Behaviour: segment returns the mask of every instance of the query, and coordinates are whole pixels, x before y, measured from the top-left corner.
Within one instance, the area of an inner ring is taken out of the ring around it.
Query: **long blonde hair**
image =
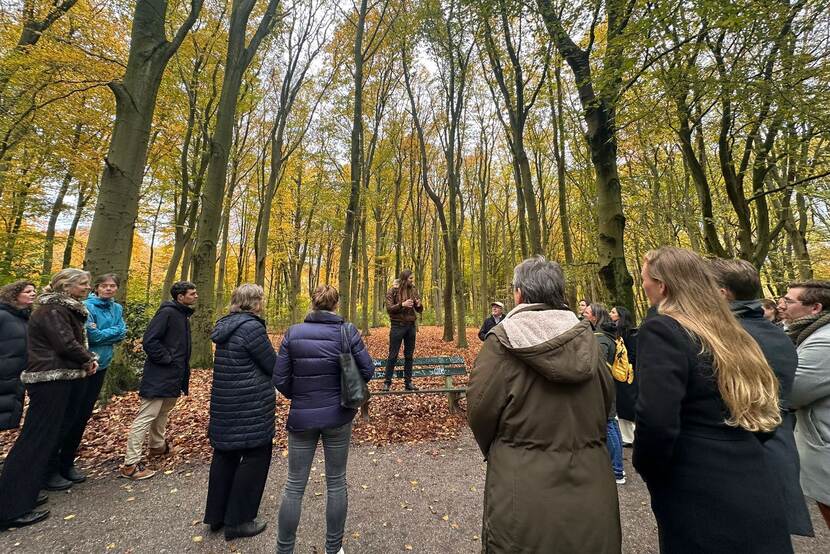
[[[774,430],[781,422],[778,393],[778,382],[759,346],[734,317],[725,298],[719,293],[716,283],[705,260],[694,252],[674,247],[662,247],[645,254],[645,270],[651,278],[664,283],[666,297],[658,305],[659,313],[672,317],[688,332],[701,341],[703,350],[713,356],[713,368],[721,396],[731,414],[726,424],[755,432],[759,431],[768,432]]]

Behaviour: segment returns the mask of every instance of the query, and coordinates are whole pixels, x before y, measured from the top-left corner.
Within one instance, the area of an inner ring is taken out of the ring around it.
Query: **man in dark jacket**
[[[401,272],[397,283],[388,291],[385,299],[386,309],[390,318],[390,325],[389,352],[385,374],[384,390],[388,391],[391,385],[394,368],[398,358],[398,354],[402,343],[404,347],[404,367],[405,389],[409,391],[418,390],[411,382],[416,336],[416,326],[417,314],[423,312],[423,305],[415,285],[415,276],[411,270],[407,269]]]
[[[503,303],[497,301],[491,302],[491,315],[487,318],[485,320],[478,334],[479,339],[482,341],[486,340],[487,333],[504,319],[504,307]]]
[[[751,263],[743,260],[732,260],[716,259],[711,262],[714,274],[723,295],[730,303],[732,311],[743,327],[757,342],[780,384],[779,395],[782,412],[782,423],[771,438],[764,443],[768,460],[773,469],[772,473],[780,479],[773,485],[786,512],[790,534],[805,536],[814,536],[810,517],[799,482],[799,457],[793,432],[795,424],[794,412],[790,407],[789,400],[798,362],[798,357],[795,346],[782,329],[764,318],[763,305],[759,297],[761,282],[757,271]]]
[[[143,348],[147,356],[139,390],[141,403],[138,414],[131,427],[124,464],[120,470],[121,476],[133,480],[148,479],[155,473],[141,465],[142,447],[146,434],[150,431],[149,446],[151,456],[165,456],[171,454],[170,446],[164,437],[168,416],[182,393],[187,394],[190,374],[191,333],[189,320],[198,297],[195,285],[190,282],[176,282],[171,288],[171,295],[174,300],[164,302],[150,322],[143,337]]]

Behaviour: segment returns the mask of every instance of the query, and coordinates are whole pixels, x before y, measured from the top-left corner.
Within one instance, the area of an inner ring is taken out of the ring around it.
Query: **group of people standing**
[[[814,499],[830,527],[830,281],[793,282],[783,298],[785,330],[764,318],[758,272],[750,263],[737,260],[707,260],[688,250],[664,246],[645,255],[641,281],[651,307],[638,330],[627,310],[615,306],[609,315],[603,306],[585,300],[573,314],[565,300],[565,281],[560,265],[540,258],[528,259],[515,268],[512,286],[516,306],[499,321],[483,334],[484,344],[471,374],[468,392],[468,420],[487,463],[482,539],[484,552],[621,552],[621,532],[616,483],[624,482],[613,420],[623,421],[633,452],[633,466],[648,485],[662,552],[753,553],[792,553],[791,535],[814,535],[804,496]],[[625,348],[633,378],[619,380],[610,351]]]

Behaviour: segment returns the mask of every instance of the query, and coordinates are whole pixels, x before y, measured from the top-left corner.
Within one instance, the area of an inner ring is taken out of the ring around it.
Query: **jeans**
[[[346,471],[352,427],[351,422],[339,427],[324,429],[313,429],[300,432],[289,432],[288,443],[288,475],[278,515],[278,531],[277,554],[289,554],[293,552],[301,513],[302,501],[318,442],[322,436],[325,461],[325,478],[327,491],[326,514],[326,554],[336,554],[342,546],[348,503]]]
[[[404,371],[405,383],[410,384],[412,379],[413,357],[415,348],[416,334],[416,328],[415,323],[404,324],[392,322],[390,333],[390,341],[389,352],[385,374],[385,383],[391,385],[394,370],[401,344],[403,341],[404,349]]]
[[[223,523],[227,526],[234,526],[253,521],[257,515],[266,482],[272,455],[272,445],[270,441],[262,446],[247,449],[233,450],[224,450],[214,449],[210,470],[204,523],[213,525]]]
[[[613,471],[616,479],[625,477],[623,462],[623,454],[622,439],[617,420],[613,418],[607,420],[607,445],[611,459]]]

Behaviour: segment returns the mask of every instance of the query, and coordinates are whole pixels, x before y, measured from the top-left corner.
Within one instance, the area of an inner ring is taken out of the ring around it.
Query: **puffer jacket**
[[[28,357],[26,370],[21,374],[21,380],[26,384],[63,380],[83,379],[87,376],[86,367],[98,358],[88,347],[85,329],[88,312],[84,303],[65,294],[55,293],[44,293],[37,298],[34,310],[29,320],[28,337]]]
[[[124,340],[127,330],[123,317],[123,309],[120,304],[110,299],[102,299],[91,293],[85,302],[89,315],[86,325],[86,329],[90,350],[99,356],[99,366],[98,371],[104,371],[110,364],[113,357],[114,345]]]
[[[267,334],[265,322],[254,314],[241,312],[229,314],[218,321],[211,335],[211,340],[216,344],[210,410],[209,437],[213,447],[220,450],[238,450],[258,447],[271,441],[275,432],[275,391],[271,381],[276,359],[276,354]]]
[[[23,409],[24,386],[20,379],[20,375],[26,366],[27,358],[27,325],[31,311],[27,309],[19,309],[4,303],[0,303],[0,430],[16,429],[19,425]]]
[[[287,430],[297,432],[312,429],[321,429],[341,426],[353,420],[357,410],[341,408],[341,373],[339,357],[342,350],[341,327],[344,323],[342,317],[332,312],[314,311],[308,315],[303,323],[292,326],[285,333],[279,351],[274,376],[274,384],[281,394],[292,400],[287,423]],[[371,358],[356,328],[348,324],[347,338],[351,352],[364,379],[369,382],[374,372]]]
[[[554,310],[543,304],[520,304],[488,334],[471,373],[468,390],[468,420],[476,440],[487,461],[482,538],[482,551],[487,553],[516,552],[582,552],[614,554],[621,552],[621,535],[617,491],[606,445],[607,414],[614,395],[613,382],[588,321],[579,322],[570,310]]]

